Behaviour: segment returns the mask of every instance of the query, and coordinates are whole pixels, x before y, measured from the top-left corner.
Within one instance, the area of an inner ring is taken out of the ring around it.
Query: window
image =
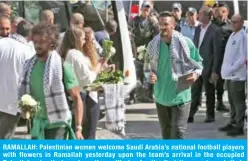
[[[69,16],[69,12],[68,8],[65,7],[65,3],[67,2],[60,1],[62,2],[56,1],[25,1],[24,4],[25,14],[25,18],[30,21],[34,23],[38,23],[40,20],[40,15],[43,10],[49,10],[53,11],[55,18],[55,23],[59,25],[61,30],[61,32],[65,31],[68,26],[69,19],[68,14]]]
[[[52,10],[55,16],[55,23],[59,25],[60,27],[61,32],[64,32],[67,28],[69,24],[69,18],[71,14],[71,10],[69,7],[69,2],[65,1],[3,1],[3,2],[8,4],[11,6],[12,10],[12,19],[18,16],[18,17],[22,17],[34,23],[38,23],[40,20],[40,15],[43,10]]]
[[[81,3],[74,5],[72,5],[74,12],[76,12],[80,13],[84,16],[85,20],[85,26],[93,28],[94,31],[103,30],[103,26],[101,22],[102,20],[104,24],[107,20],[115,19],[114,18],[114,16],[112,6],[109,0],[107,3],[107,6],[104,1],[99,1],[93,0],[95,1],[91,1],[92,3]],[[98,13],[96,12],[95,8],[97,9]],[[106,5],[108,8],[106,9]],[[93,5],[91,4],[93,3]],[[98,14],[99,12],[99,16]]]
[[[16,1],[7,1],[6,3],[11,6],[12,12],[11,18],[14,19],[15,17],[19,17],[21,12],[20,7],[20,3]]]
[[[239,11],[242,16],[244,16],[244,19],[247,20],[247,1],[243,1],[239,0]]]
[[[26,1],[24,2],[25,18],[28,20],[34,23],[38,23],[40,19],[40,13],[42,12],[42,8],[39,2],[40,1]]]
[[[108,0],[104,1],[94,0],[92,2],[96,8],[103,11],[107,9],[105,8],[109,8],[107,7],[111,6],[111,1],[106,1]]]

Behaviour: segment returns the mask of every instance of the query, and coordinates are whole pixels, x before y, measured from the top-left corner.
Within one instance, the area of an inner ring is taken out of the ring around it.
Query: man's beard
[[[168,32],[164,31],[166,32],[162,32],[161,35],[166,36],[168,35]]]
[[[39,58],[41,58],[47,55],[48,52],[39,50],[40,49],[37,50],[36,48],[36,56]]]
[[[163,31],[161,32],[160,33],[161,37],[166,38],[170,35],[169,34],[167,31]]]
[[[228,18],[222,17],[218,17],[218,21],[221,23],[226,21],[225,20]]]

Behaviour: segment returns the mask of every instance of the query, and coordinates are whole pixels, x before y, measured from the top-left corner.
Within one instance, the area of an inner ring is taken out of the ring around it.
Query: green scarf
[[[45,138],[45,129],[50,129],[54,128],[65,127],[68,131],[66,140],[76,140],[76,137],[74,132],[71,126],[71,120],[67,122],[59,122],[52,124],[50,124],[48,120],[39,118],[34,118],[33,122],[33,126],[31,132],[31,136],[34,137],[39,140],[44,140]]]

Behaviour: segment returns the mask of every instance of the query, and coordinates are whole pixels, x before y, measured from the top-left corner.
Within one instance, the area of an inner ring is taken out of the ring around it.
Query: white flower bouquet
[[[22,112],[22,114],[24,118],[29,120],[29,119],[34,117],[35,115],[39,110],[39,105],[30,95],[26,94],[22,96],[19,102],[19,107]]]
[[[146,47],[144,44],[143,46],[139,46],[137,49],[138,57],[139,60],[144,60],[145,55],[147,51]]]
[[[107,40],[103,40],[103,46],[104,54],[104,58],[106,58],[108,60],[115,55],[116,51],[116,50],[113,46],[113,41]]]

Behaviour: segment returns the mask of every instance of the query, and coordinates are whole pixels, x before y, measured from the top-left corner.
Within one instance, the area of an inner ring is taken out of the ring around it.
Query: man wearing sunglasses
[[[225,126],[219,129],[220,131],[227,132],[227,135],[234,136],[243,135],[244,133],[243,129],[244,125],[246,106],[246,102],[245,85],[247,78],[247,69],[246,65],[247,55],[247,37],[246,33],[243,29],[244,22],[244,18],[239,14],[235,14],[232,18],[231,22],[232,24],[233,32],[230,36],[226,45],[224,59],[221,72],[222,78],[226,79],[228,95],[228,99],[230,104],[231,109],[230,116],[230,123]]]

